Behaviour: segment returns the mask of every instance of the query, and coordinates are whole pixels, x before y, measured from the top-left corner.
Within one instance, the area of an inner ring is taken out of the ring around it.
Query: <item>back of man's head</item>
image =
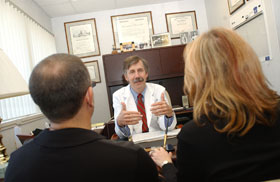
[[[67,54],[53,54],[40,62],[33,70],[30,77],[29,84],[29,88],[31,96],[36,104],[40,107],[41,111],[45,114],[48,119],[55,123],[59,123],[71,118],[75,116],[81,107],[84,97],[88,88],[91,84],[90,77],[87,69],[79,58],[75,56]]]

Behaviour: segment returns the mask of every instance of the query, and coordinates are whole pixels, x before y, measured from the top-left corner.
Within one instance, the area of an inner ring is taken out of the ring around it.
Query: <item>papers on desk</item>
[[[92,130],[99,129],[103,129],[105,127],[105,123],[93,123],[95,124],[91,124],[91,128]]]
[[[164,138],[165,131],[152,131],[154,132],[142,133],[132,135],[132,141],[136,144],[146,142],[156,141],[159,140],[163,140]],[[168,131],[168,138],[173,138],[177,136],[181,129],[179,128],[180,129],[176,129]]]
[[[91,130],[97,132],[95,133],[101,134],[103,130],[105,127],[105,123],[93,123],[95,124],[91,124]]]
[[[184,107],[178,106],[173,106],[172,110],[175,112],[176,111],[180,111],[184,110]]]

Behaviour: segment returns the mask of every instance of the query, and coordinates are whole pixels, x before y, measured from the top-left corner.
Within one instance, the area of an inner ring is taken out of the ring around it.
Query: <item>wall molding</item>
[[[34,114],[21,117],[8,120],[5,121],[1,123],[1,128],[0,130],[2,131],[10,129],[16,126],[16,125],[19,126],[34,122],[38,121],[38,120],[46,118],[42,113],[38,113],[40,114]]]

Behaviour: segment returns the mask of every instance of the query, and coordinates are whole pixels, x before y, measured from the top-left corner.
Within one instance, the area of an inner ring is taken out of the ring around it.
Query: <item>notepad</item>
[[[95,124],[91,124],[91,128],[92,130],[97,129],[102,129],[106,126],[105,125],[104,123],[93,123]]]
[[[164,138],[165,131],[152,131],[154,132],[140,133],[132,135],[132,141],[136,144],[146,142],[150,142],[159,140],[163,140]],[[179,128],[180,129],[169,130],[168,133],[168,138],[173,138],[177,136],[181,129]]]
[[[173,106],[172,105],[172,110],[175,111],[180,111],[184,110],[184,107],[177,105]]]

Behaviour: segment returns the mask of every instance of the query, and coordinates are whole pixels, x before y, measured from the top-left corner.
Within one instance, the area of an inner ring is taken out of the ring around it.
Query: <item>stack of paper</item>
[[[164,138],[165,131],[152,131],[154,132],[141,133],[132,135],[132,140],[135,144],[144,142],[148,142],[160,140],[163,140]],[[168,138],[173,138],[177,136],[181,129],[176,129],[168,131],[168,135],[167,133]]]
[[[184,109],[184,107],[178,106],[174,107],[171,109],[174,111],[183,111]]]
[[[93,130],[98,129],[102,129],[106,126],[105,125],[104,123],[93,123],[95,124],[91,124],[91,129]]]

